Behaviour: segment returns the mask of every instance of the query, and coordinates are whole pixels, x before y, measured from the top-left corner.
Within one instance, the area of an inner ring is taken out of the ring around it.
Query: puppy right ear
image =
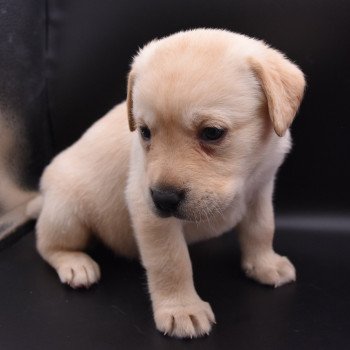
[[[132,92],[134,84],[135,76],[135,75],[132,70],[128,75],[127,94],[127,110],[129,126],[130,131],[135,131],[136,129],[135,121],[133,115],[133,99]]]

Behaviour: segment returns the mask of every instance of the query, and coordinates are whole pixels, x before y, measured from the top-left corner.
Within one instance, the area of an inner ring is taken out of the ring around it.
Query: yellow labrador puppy
[[[83,251],[92,232],[117,253],[131,258],[139,255],[146,270],[156,326],[161,332],[178,337],[197,337],[209,333],[215,318],[210,305],[201,299],[194,288],[191,264],[187,244],[220,235],[237,224],[242,252],[242,267],[248,276],[264,284],[278,286],[296,280],[295,269],[288,259],[273,251],[274,219],[272,200],[275,174],[291,146],[289,127],[299,107],[303,94],[305,83],[302,71],[278,52],[260,41],[224,30],[199,29],[179,33],[150,43],[143,48],[134,59],[129,77],[127,102],[117,106],[90,128],[79,141],[57,156],[46,169],[41,180],[41,194],[28,207],[29,216],[38,215],[37,230],[37,247],[43,258],[56,269],[61,281],[73,287],[88,287],[100,279],[99,265]]]

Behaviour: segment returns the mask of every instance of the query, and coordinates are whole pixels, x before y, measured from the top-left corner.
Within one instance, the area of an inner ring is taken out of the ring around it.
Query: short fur
[[[134,59],[129,78],[127,103],[120,104],[92,126],[76,143],[57,156],[46,169],[41,180],[41,197],[32,204],[32,214],[41,210],[37,225],[37,247],[43,258],[56,269],[61,281],[74,287],[87,287],[99,280],[101,273],[96,262],[83,252],[93,232],[118,254],[129,257],[139,256],[146,270],[156,326],[161,332],[178,337],[197,337],[209,333],[215,320],[211,307],[199,297],[193,285],[191,264],[187,244],[219,235],[237,225],[242,253],[242,267],[248,276],[264,284],[278,286],[296,280],[295,269],[288,259],[273,251],[274,219],[272,197],[275,175],[291,145],[289,128],[301,101],[305,84],[302,72],[281,54],[260,41],[241,35],[221,30],[199,29],[179,33],[150,43],[143,48]],[[158,216],[150,195],[150,187],[166,185],[186,190],[186,200],[181,204],[177,217],[162,218]],[[220,142],[208,145],[197,137],[204,127],[226,128],[226,134]],[[151,141],[144,141],[140,136],[139,128],[146,125],[151,131]]]

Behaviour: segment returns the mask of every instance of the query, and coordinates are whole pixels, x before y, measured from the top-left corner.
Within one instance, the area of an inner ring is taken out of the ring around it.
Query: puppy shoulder
[[[83,172],[85,178],[89,178],[89,174],[92,174],[97,168],[101,173],[120,161],[124,163],[128,161],[128,151],[130,147],[130,132],[128,128],[126,112],[126,104],[123,102],[115,107],[104,116],[97,121],[72,145],[58,154],[45,169],[41,181],[41,188],[44,188],[52,184],[52,186],[57,185],[62,182],[66,182],[70,179],[80,179]]]

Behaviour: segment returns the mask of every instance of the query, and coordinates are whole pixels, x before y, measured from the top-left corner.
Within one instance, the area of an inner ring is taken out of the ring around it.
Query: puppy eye
[[[149,141],[151,138],[151,133],[150,129],[146,126],[142,126],[141,128],[140,126],[140,132],[141,136],[145,141]]]
[[[216,141],[222,138],[224,135],[226,131],[225,129],[213,127],[207,127],[203,129],[200,134],[200,139],[207,142]]]

